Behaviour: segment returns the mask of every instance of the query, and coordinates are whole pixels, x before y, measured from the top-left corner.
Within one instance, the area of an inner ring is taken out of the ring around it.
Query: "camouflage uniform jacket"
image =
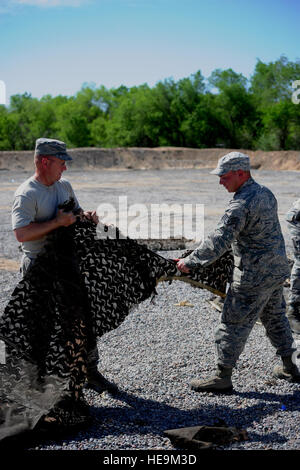
[[[233,281],[237,287],[248,289],[261,286],[268,287],[284,281],[289,276],[290,271],[286,254],[285,245],[277,213],[277,200],[269,189],[260,185],[250,178],[236,191],[225,212],[214,231],[210,233],[194,252],[185,259],[186,266],[191,268],[197,265],[207,266],[216,260],[232,247],[234,258],[234,266]]]
[[[286,216],[287,225],[293,245],[293,255],[294,261],[290,278],[290,287],[288,303],[289,303],[289,309],[290,313],[294,313],[299,315],[300,309],[300,198],[293,203],[293,204]]]
[[[290,232],[294,247],[298,252],[299,250],[300,234],[300,198],[293,203],[293,204],[286,216],[286,220],[288,223],[288,228]]]

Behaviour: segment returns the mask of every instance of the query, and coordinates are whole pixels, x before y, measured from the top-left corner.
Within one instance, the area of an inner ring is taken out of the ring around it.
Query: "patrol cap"
[[[72,160],[72,157],[67,153],[66,148],[66,144],[63,142],[58,140],[46,138],[40,138],[36,140],[35,156],[41,155],[48,156],[54,156],[62,160],[67,161]]]
[[[250,171],[250,160],[248,155],[238,152],[231,152],[219,159],[217,167],[210,173],[215,175],[221,176],[231,171],[242,170],[246,171]]]

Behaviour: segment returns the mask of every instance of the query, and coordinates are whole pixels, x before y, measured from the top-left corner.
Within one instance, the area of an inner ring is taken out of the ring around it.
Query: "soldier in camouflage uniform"
[[[277,353],[282,359],[282,364],[276,366],[273,372],[276,377],[291,381],[299,379],[299,372],[292,360],[292,355],[295,350],[293,338],[285,312],[285,303],[283,295],[283,283],[289,275],[289,270],[284,241],[277,213],[277,202],[271,191],[255,182],[250,173],[250,161],[248,156],[237,152],[231,152],[220,159],[217,168],[211,172],[220,177],[220,183],[230,192],[235,193],[217,227],[200,245],[191,255],[178,261],[177,267],[183,272],[187,272],[194,267],[200,265],[204,267],[215,261],[232,247],[234,258],[234,268],[233,277],[225,300],[220,323],[215,333],[215,340],[217,356],[217,370],[214,376],[206,380],[192,380],[191,385],[193,390],[201,392],[223,392],[233,390],[231,375],[238,359],[243,350],[248,337],[255,323],[259,317],[266,330],[266,333]]]
[[[300,199],[295,202],[287,214],[286,218],[293,245],[294,262],[290,279],[290,291],[287,315],[292,331],[297,334],[300,334]]]

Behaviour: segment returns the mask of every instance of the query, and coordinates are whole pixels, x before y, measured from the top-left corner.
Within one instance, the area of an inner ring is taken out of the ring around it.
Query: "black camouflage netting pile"
[[[0,364],[0,439],[27,429],[33,429],[42,417],[58,409],[56,405],[67,397],[73,402],[82,400],[82,388],[86,378],[87,353],[90,340],[118,327],[124,320],[134,305],[142,302],[154,294],[158,279],[179,275],[174,261],[166,259],[133,240],[96,236],[96,226],[92,222],[79,220],[73,226],[56,230],[49,235],[47,245],[32,267],[16,287],[0,321],[0,338],[5,344],[6,359],[5,364]],[[232,255],[227,253],[220,260],[204,270],[194,270],[189,277],[224,293],[226,284],[232,270]],[[71,424],[82,419],[79,413],[64,412],[60,410],[61,420]],[[71,204],[65,206],[68,211]]]

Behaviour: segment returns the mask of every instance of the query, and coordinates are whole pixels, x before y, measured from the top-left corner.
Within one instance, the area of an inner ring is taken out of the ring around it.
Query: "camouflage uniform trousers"
[[[298,314],[300,313],[300,236],[296,237],[293,237],[293,241],[294,247],[293,252],[294,262],[291,273],[290,280],[290,288],[288,306],[289,304],[289,312],[293,313]]]
[[[276,350],[277,355],[284,357],[292,355],[296,349],[286,314],[286,305],[283,293],[283,287],[282,283],[272,288],[266,288],[246,289],[234,283],[230,287],[227,294],[221,316],[221,321],[215,332],[215,341],[218,363],[224,367],[233,368],[235,365],[244,348],[249,335],[257,320],[260,319],[266,331],[266,335]]]
[[[289,211],[286,216],[287,224],[291,239],[293,248],[293,259],[294,263],[292,269],[290,279],[289,305],[288,311],[293,315],[299,316],[300,312],[300,200],[298,199],[293,205]]]

